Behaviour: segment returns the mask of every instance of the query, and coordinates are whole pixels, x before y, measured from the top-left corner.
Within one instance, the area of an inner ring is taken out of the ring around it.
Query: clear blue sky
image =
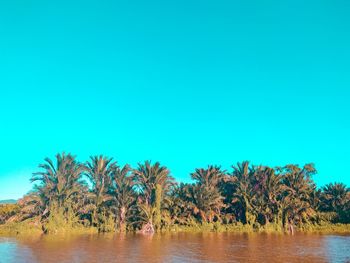
[[[169,167],[176,179],[187,181],[194,168],[218,163],[227,168],[238,161],[250,160],[256,164],[278,165],[314,162],[319,172],[315,179],[319,185],[335,181],[350,183],[350,5],[350,1],[248,1],[159,1],[47,1],[13,0],[0,2],[0,199],[20,197],[31,188],[29,181],[31,174],[46,156],[53,158],[58,151],[73,152],[82,162],[92,154],[104,154],[115,157],[122,165],[127,162],[133,165],[146,159],[157,160]]]

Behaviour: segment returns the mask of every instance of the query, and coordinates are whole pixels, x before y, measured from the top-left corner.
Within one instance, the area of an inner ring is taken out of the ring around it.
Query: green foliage
[[[65,217],[64,212],[64,208],[60,208],[52,207],[49,215],[43,226],[45,234],[46,233],[54,234],[58,232],[62,232],[70,229],[72,226],[67,224],[67,220]]]
[[[0,235],[39,235],[43,233],[42,230],[42,226],[39,221],[35,218],[30,218],[32,219],[27,219],[23,221],[19,222],[9,222],[4,225],[0,225]]]
[[[98,224],[98,228],[99,232],[111,232],[115,231],[115,221],[113,215],[109,213],[106,213],[106,211],[102,211],[102,212],[98,214],[98,219],[99,223]]]

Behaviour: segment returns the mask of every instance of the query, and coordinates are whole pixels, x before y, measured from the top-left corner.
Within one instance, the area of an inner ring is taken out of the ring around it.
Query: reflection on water
[[[135,234],[125,235],[99,235],[62,237],[58,236],[45,236],[33,238],[6,238],[0,237],[0,262],[12,263],[33,262],[137,262],[270,262],[350,262],[350,236],[335,236],[298,234],[294,236],[284,235],[250,234],[208,233],[196,234],[180,233],[149,236],[144,236]]]

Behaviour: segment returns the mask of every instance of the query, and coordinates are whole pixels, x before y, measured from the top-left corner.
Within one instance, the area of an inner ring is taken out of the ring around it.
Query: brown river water
[[[8,263],[37,262],[78,262],[103,262],[228,262],[350,262],[350,236],[334,235],[298,234],[292,236],[288,235],[209,233],[196,234],[192,233],[180,233],[176,234],[166,234],[150,236],[144,236],[139,234],[117,235],[96,235],[63,237],[57,236],[25,237],[0,237],[0,262]]]

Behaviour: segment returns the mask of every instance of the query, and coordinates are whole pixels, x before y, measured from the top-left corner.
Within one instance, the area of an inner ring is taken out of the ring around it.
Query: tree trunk
[[[148,222],[148,223],[144,225],[140,231],[140,233],[145,234],[154,234],[155,230],[154,231],[154,227],[152,223],[153,222]]]
[[[120,216],[120,232],[126,232],[126,209],[123,205],[123,207],[121,207]]]
[[[92,214],[91,222],[92,226],[95,226],[97,223],[97,210],[98,209],[94,208]]]
[[[199,212],[201,217],[202,223],[203,225],[203,223],[207,223],[208,222],[207,219],[206,215],[204,211],[200,210],[200,212]]]
[[[244,197],[245,207],[245,216],[246,224],[249,224],[249,226],[251,222],[250,221],[250,215],[248,211],[249,204],[247,199]]]
[[[265,225],[268,225],[270,223],[269,220],[268,215],[263,216],[265,217]]]
[[[294,235],[294,228],[291,222],[290,221],[289,219],[288,223],[289,233],[292,235]]]
[[[156,186],[154,200],[154,214],[153,221],[154,227],[156,232],[160,230],[161,224],[161,203],[162,193],[162,189],[160,184],[157,184]]]
[[[250,224],[249,219],[249,212],[248,214],[247,210],[246,208],[245,215],[246,224]]]

